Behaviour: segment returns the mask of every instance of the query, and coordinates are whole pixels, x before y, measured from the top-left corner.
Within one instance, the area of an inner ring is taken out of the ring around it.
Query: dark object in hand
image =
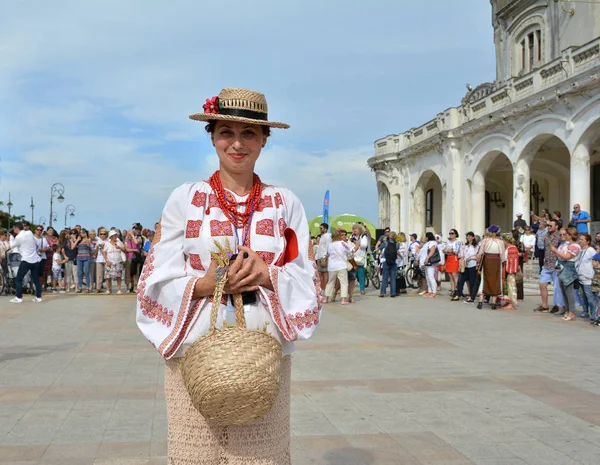
[[[256,291],[252,291],[248,292],[244,292],[242,293],[242,297],[243,305],[247,305],[254,304],[257,302],[257,298]],[[233,296],[233,295],[230,296],[231,304],[234,305]]]
[[[233,254],[230,258],[230,262],[236,260],[238,256],[237,252],[236,254]],[[246,252],[245,251],[243,255],[244,259],[245,259],[249,258],[249,254]]]
[[[242,295],[243,304],[245,305],[254,304],[257,302],[257,298],[255,290],[250,292],[243,292]],[[230,257],[230,262],[235,260],[238,256],[238,254],[235,254]],[[249,258],[249,254],[245,251],[243,255],[244,259],[245,259]],[[234,306],[233,298],[233,294],[232,296],[230,296],[232,306],[233,304]]]

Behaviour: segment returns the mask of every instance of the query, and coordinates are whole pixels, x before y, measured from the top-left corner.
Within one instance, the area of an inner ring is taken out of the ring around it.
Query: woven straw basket
[[[271,410],[279,391],[282,348],[279,342],[265,331],[246,329],[242,297],[237,293],[234,297],[236,313],[236,326],[225,326],[219,329],[215,327],[220,300],[215,297],[211,312],[210,332],[192,344],[185,353],[181,366],[184,383],[190,395],[192,403],[205,419],[216,422],[220,426],[231,426],[245,424],[261,418]]]

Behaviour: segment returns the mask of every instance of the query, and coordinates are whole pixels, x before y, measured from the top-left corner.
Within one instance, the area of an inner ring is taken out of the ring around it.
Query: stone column
[[[463,219],[464,223],[461,227],[465,231],[460,231],[461,235],[465,236],[467,232],[473,230],[473,224],[472,193],[471,188],[472,182],[465,182],[464,200],[465,198],[464,210],[465,214],[463,215]]]
[[[407,184],[403,186],[402,191],[400,211],[400,230],[406,234],[407,236],[413,232],[411,228],[410,220],[411,216],[410,211],[410,191]]]
[[[478,235],[482,235],[485,231],[486,226],[485,223],[485,179],[483,174],[479,170],[474,173],[471,187],[472,195],[471,205],[472,209],[471,213],[472,219],[473,231]]]
[[[571,158],[570,169],[570,196],[569,213],[573,205],[579,204],[583,211],[590,212],[591,204],[590,200],[591,188],[590,159],[590,150],[585,144],[581,143],[576,146]],[[563,215],[565,219],[570,218],[570,213],[567,215]]]
[[[391,207],[390,229],[396,232],[400,232],[400,219],[401,221],[400,212],[400,198],[399,194],[393,194],[390,201]]]
[[[530,184],[530,170],[529,161],[522,157],[517,163],[514,169],[513,176],[513,204],[512,215],[508,222],[511,227],[516,217],[517,213],[523,213],[523,218],[528,224],[530,221],[530,217],[529,213],[531,209]]]
[[[446,180],[446,184],[443,188],[444,200],[444,209],[442,213],[442,231],[445,236],[452,227],[458,229],[461,235],[465,233],[465,202],[463,202],[463,191],[464,187],[463,172],[463,160],[460,151],[455,143],[451,142],[447,149],[447,156],[446,158],[448,166]]]
[[[384,214],[383,209],[383,192],[381,186],[381,184],[378,184],[378,227],[381,229],[383,226],[382,221],[383,223],[383,218]]]
[[[426,223],[425,198],[425,192],[422,186],[418,184],[413,193],[413,213],[411,214],[411,218],[413,222],[413,231],[410,233],[415,232],[420,238],[425,232],[426,227]]]

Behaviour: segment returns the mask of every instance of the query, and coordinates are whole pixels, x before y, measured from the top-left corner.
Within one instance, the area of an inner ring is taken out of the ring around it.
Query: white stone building
[[[538,212],[543,208],[560,211],[568,220],[574,203],[578,203],[596,220],[600,220],[600,3],[575,3],[559,0],[491,0],[497,68],[496,81],[469,89],[459,106],[441,112],[431,121],[401,134],[390,135],[375,142],[375,155],[367,161],[376,176],[379,196],[379,227],[390,226],[393,230],[421,234],[427,230],[444,233],[454,226],[463,236],[469,229],[481,234],[489,224],[498,224],[505,230],[511,227],[516,213],[521,211],[528,222],[530,209]]]

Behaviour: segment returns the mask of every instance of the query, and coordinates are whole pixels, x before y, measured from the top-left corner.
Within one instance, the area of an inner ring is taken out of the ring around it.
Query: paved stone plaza
[[[519,311],[477,311],[473,305],[413,297],[382,299],[369,296],[350,306],[326,305],[321,327],[312,340],[299,344],[293,361],[292,442],[294,465],[435,464],[439,465],[600,464],[600,330],[580,321],[565,323],[556,317],[531,312],[538,299],[530,296]],[[166,464],[166,413],[162,388],[163,362],[134,326],[133,296],[49,296],[43,304],[8,305],[8,297],[0,299],[0,464]]]

